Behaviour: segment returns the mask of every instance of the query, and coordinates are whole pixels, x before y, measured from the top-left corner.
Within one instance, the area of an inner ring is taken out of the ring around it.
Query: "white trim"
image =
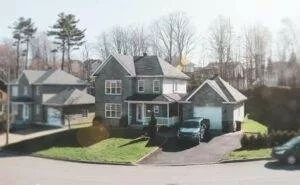
[[[141,79],[139,80],[138,81],[138,92],[141,93],[145,92],[145,80]],[[143,82],[143,89],[144,90],[140,91],[140,86],[141,88],[140,83],[141,82]]]
[[[159,105],[155,105],[154,104],[153,109],[154,114],[158,114],[160,112],[160,108]]]
[[[134,75],[133,75],[131,71],[125,66],[121,63],[119,58],[112,54],[110,54],[110,56],[101,64],[100,64],[91,76],[95,76],[96,73],[100,72],[103,68],[108,62],[112,57],[115,58],[118,63],[132,76],[136,76]]]
[[[208,84],[220,97],[226,101],[226,99],[224,99],[223,95],[222,95],[213,87],[208,83],[208,80],[206,80],[191,94],[187,99],[186,97],[186,101],[189,101],[191,97],[192,97],[206,84]]]
[[[178,92],[178,80],[173,80],[173,91],[174,93]]]
[[[120,103],[105,103],[105,118],[114,118],[118,119],[121,118],[122,114],[122,104]],[[115,111],[115,116],[110,116],[112,115],[108,116],[107,114],[107,111]],[[117,106],[121,107],[120,108],[120,116],[117,116],[117,111],[118,113],[117,108]],[[112,106],[115,106],[116,109],[114,110],[112,110]],[[109,104],[110,108],[109,110],[106,109]]]
[[[105,87],[104,91],[105,95],[122,95],[122,80],[105,80],[104,83],[105,83]],[[112,84],[115,84],[115,93],[112,93],[111,91],[112,87],[113,89]],[[118,83],[118,81],[120,85],[119,89],[120,87],[120,91],[119,93],[117,92],[118,86],[117,87]],[[108,94],[106,91],[107,88],[111,89],[110,90],[110,91]],[[107,83],[109,83],[109,87],[107,87]]]
[[[153,93],[159,93],[161,88],[160,87],[161,85],[160,80],[153,80]],[[158,89],[160,90],[156,91],[155,90],[155,86],[154,86],[156,81],[157,83],[158,81]]]

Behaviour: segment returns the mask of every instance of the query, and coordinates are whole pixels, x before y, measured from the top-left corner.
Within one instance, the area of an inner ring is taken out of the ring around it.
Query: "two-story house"
[[[158,124],[169,126],[173,125],[180,120],[188,119],[194,117],[203,117],[211,119],[211,129],[221,130],[225,125],[233,123],[237,121],[242,121],[244,117],[244,102],[247,98],[239,92],[221,78],[217,76],[212,79],[208,79],[193,91],[187,93],[187,85],[189,77],[162,59],[156,56],[130,56],[115,54],[109,56],[96,70],[93,74],[95,82],[95,90],[96,108],[95,113],[97,117],[101,117],[105,123],[113,126],[117,126],[122,116],[127,117],[129,125],[146,125],[150,122],[151,113],[155,115]]]
[[[19,127],[23,127],[29,124],[44,124],[58,126],[66,125],[66,120],[75,115],[81,115],[85,117],[89,112],[93,111],[93,107],[95,101],[94,97],[86,93],[87,83],[72,75],[61,70],[36,71],[34,70],[25,70],[15,82],[10,84],[9,86],[11,90],[11,111],[14,116],[13,126]]]
[[[151,114],[154,113],[159,124],[166,124],[171,125],[178,121],[179,117],[179,109],[178,102],[186,93],[187,81],[189,77],[162,59],[156,56],[135,56],[135,57],[116,54],[109,56],[97,69],[92,75],[95,76],[96,106],[96,116],[104,117],[106,122],[112,125],[117,125],[121,117],[127,115],[129,124],[138,124],[143,125],[148,124]]]

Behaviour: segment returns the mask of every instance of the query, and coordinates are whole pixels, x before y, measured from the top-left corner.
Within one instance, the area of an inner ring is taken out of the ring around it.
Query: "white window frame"
[[[16,85],[12,86],[12,96],[18,96],[18,86],[14,86]]]
[[[28,86],[25,85],[23,88],[23,95],[26,95],[27,97],[28,93]]]
[[[25,104],[23,104],[23,119],[25,120],[29,119],[29,105]]]
[[[153,109],[154,114],[158,114],[160,110],[160,109],[159,105],[155,105],[154,104]]]
[[[40,95],[40,87],[38,86],[36,86],[36,95]]]
[[[82,109],[82,117],[88,117],[88,112],[89,114],[88,110],[89,109]]]
[[[40,105],[36,105],[36,111],[35,109],[36,113],[35,111],[36,115],[39,115],[41,110],[41,109]]]
[[[174,87],[173,85],[173,91],[176,92],[178,91],[178,81],[176,80],[174,80],[174,85],[173,83]]]
[[[154,80],[153,83],[153,92],[155,93],[159,93],[160,91],[160,80]],[[158,82],[157,86],[155,86],[155,83]],[[159,88],[158,89],[156,92],[155,88]]]
[[[106,95],[121,95],[122,93],[122,81],[120,80],[105,80],[105,90],[104,90]],[[113,92],[113,88],[114,90],[116,92]],[[109,89],[108,91],[106,90]],[[119,88],[119,93],[118,91]]]
[[[145,92],[145,80],[138,80],[138,92],[141,93]],[[140,90],[140,87],[144,88],[142,89],[144,90]],[[143,85],[141,85],[142,82]]]
[[[105,118],[121,118],[122,114],[122,105],[119,103],[105,103]],[[119,107],[119,111],[118,110]],[[113,114],[114,112],[114,116]],[[118,114],[119,113],[119,116]]]

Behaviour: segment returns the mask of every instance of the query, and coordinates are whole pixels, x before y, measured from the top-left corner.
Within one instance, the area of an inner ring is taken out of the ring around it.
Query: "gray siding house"
[[[214,120],[213,114],[208,114],[208,107],[226,107],[228,102],[230,109],[233,105],[236,107],[243,106],[244,98],[237,101],[232,101],[228,99],[230,93],[225,92],[227,97],[220,97],[220,91],[226,90],[223,87],[216,92],[215,86],[211,89],[207,90],[206,84],[211,82],[207,81],[198,88],[189,94],[187,92],[187,81],[189,77],[167,62],[157,56],[130,56],[115,54],[109,56],[96,70],[93,74],[95,82],[95,96],[96,108],[95,113],[97,117],[101,117],[107,123],[112,126],[117,126],[122,116],[127,117],[129,125],[134,125],[143,126],[149,123],[151,114],[154,114],[159,125],[171,126],[181,120],[199,116],[211,119],[213,124],[212,128],[221,130],[220,126],[226,120],[234,122],[236,120],[227,118],[229,113],[221,111],[221,119]],[[226,82],[226,86],[235,92],[240,93]],[[214,114],[215,109],[211,109]],[[235,112],[232,108],[231,113]],[[245,113],[240,112],[241,115]],[[216,110],[219,112],[219,108]]]
[[[15,82],[10,84],[11,91],[11,111],[14,116],[13,123],[13,127],[23,127],[29,124],[44,124],[56,126],[63,126],[65,123],[65,119],[71,115],[70,110],[72,110],[72,115],[79,114],[85,116],[94,109],[94,104],[95,100],[94,97],[86,93],[87,83],[76,77],[61,70],[36,71],[34,70],[25,70]]]

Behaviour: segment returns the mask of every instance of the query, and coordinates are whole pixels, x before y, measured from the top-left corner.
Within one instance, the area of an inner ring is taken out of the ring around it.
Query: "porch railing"
[[[157,125],[174,125],[179,120],[177,116],[172,116],[174,117],[168,117],[170,118],[164,117],[156,117],[157,121]],[[145,124],[147,125],[150,121],[151,118],[149,117],[145,117],[144,121],[144,125]]]

